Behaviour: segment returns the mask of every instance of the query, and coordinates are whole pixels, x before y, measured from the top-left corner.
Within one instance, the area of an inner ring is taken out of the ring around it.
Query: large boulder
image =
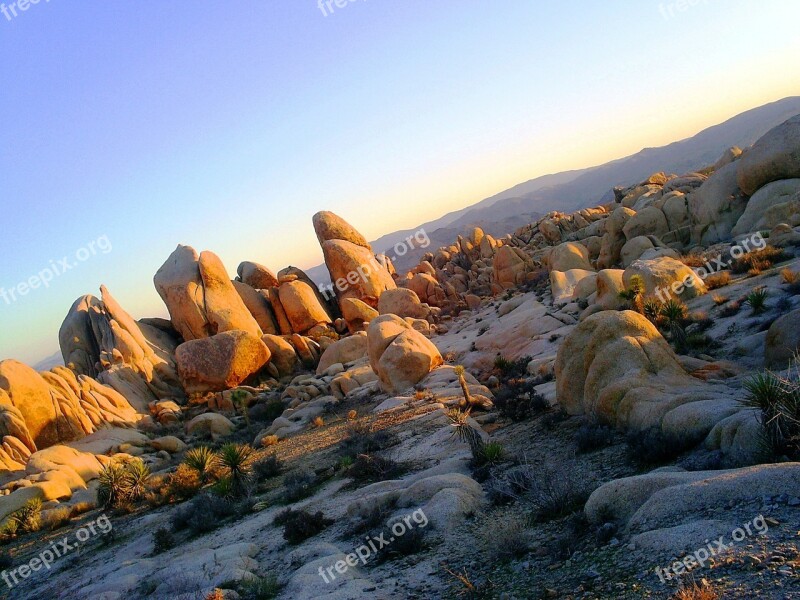
[[[690,194],[688,202],[691,220],[694,224],[692,235],[692,240],[705,246],[729,239],[733,228],[744,212],[747,202],[747,198],[740,188],[737,182],[737,166],[741,161],[729,164],[713,174],[700,187]]]
[[[382,264],[378,262],[369,248],[344,240],[337,239],[324,241],[322,245],[323,255],[338,297],[340,301],[344,298],[354,298],[362,301],[373,307],[377,307],[378,300],[383,292],[397,287],[391,275]]]
[[[565,304],[575,299],[586,298],[596,291],[595,282],[597,273],[592,270],[576,269],[572,269],[564,272],[555,270],[550,272],[551,287],[554,304]]]
[[[270,351],[262,340],[245,331],[236,330],[221,333],[211,337],[187,342],[178,347],[176,354],[179,375],[187,393],[202,393],[223,391],[237,386],[261,369],[270,360]]]
[[[583,244],[572,242],[567,242],[559,245],[552,249],[549,255],[549,264],[551,271],[558,271],[565,272],[574,269],[589,271],[594,270],[589,260],[588,249]]]
[[[371,251],[371,246],[363,236],[351,225],[334,213],[326,211],[322,211],[315,214],[312,219],[316,235],[321,245],[327,241],[336,240],[342,240],[365,248]]]
[[[245,283],[238,281],[233,281],[234,287],[247,308],[265,334],[270,334],[274,335],[280,333],[280,330],[269,297],[269,292],[261,289],[256,289]]]
[[[663,211],[653,205],[642,209],[630,218],[623,227],[623,232],[627,240],[642,236],[652,235],[660,238],[665,236],[669,231],[669,225],[666,217]]]
[[[323,353],[317,367],[317,375],[323,375],[333,364],[340,364],[344,365],[362,359],[367,356],[367,334],[364,332],[360,332],[353,335],[335,342],[328,347]]]
[[[378,308],[379,314],[394,314],[404,318],[408,317],[422,319],[427,319],[430,314],[430,308],[423,306],[417,293],[411,289],[403,288],[399,288],[384,292],[379,299]]]
[[[678,298],[685,301],[708,292],[703,280],[693,270],[683,263],[673,258],[664,256],[656,259],[640,259],[633,262],[624,272],[623,278],[626,288],[630,288],[633,277],[638,275],[643,279],[645,288],[644,297],[665,301],[671,297]]]
[[[154,276],[155,287],[168,308],[173,325],[185,341],[199,339],[227,331],[240,330],[249,332],[253,336],[260,337],[263,333],[258,324],[235,289],[219,257],[208,251],[198,254],[193,248],[179,245]]]
[[[47,383],[36,371],[20,362],[13,360],[5,360],[0,363],[0,389],[6,392],[5,398],[9,399],[12,406],[16,407],[23,416],[30,438],[35,444],[37,448],[44,448],[55,444],[61,441],[60,437],[59,426],[63,429],[64,423],[59,423],[60,416],[51,396],[51,390]],[[76,439],[73,435],[69,439]]]
[[[363,330],[366,325],[379,315],[378,311],[360,300],[353,298],[346,298],[341,301],[341,310],[349,331],[354,332]]]
[[[406,321],[395,315],[382,315],[371,322],[367,333],[370,364],[377,375],[384,390],[391,393],[398,393],[415,385],[443,362],[442,356],[434,344],[423,335],[411,327]]]
[[[732,235],[736,236],[761,230],[769,230],[781,223],[788,222],[794,214],[800,216],[800,179],[791,179],[772,182],[759,189],[750,199],[744,212],[732,230]]]
[[[279,290],[279,295],[281,303],[294,332],[299,333],[305,333],[317,325],[324,325],[332,323],[331,318],[319,301],[314,289],[300,279],[281,283]]]
[[[280,336],[267,334],[261,338],[271,353],[270,364],[275,366],[280,377],[292,374],[299,363],[299,358],[293,345],[286,339]]]
[[[800,350],[800,308],[784,315],[771,324],[767,332],[765,343],[765,363],[768,368],[777,369],[785,369]]]
[[[245,261],[240,264],[237,270],[237,281],[241,282],[257,290],[267,289],[278,285],[278,280],[274,273],[267,267],[253,262]]]
[[[800,178],[800,114],[769,131],[744,153],[736,163],[738,185],[746,194],[751,195],[766,184],[776,180]]]
[[[517,248],[509,246],[501,246],[497,251],[494,258],[493,267],[494,280],[502,287],[507,289],[524,282],[527,273],[533,269],[533,264],[530,258],[521,250]]]

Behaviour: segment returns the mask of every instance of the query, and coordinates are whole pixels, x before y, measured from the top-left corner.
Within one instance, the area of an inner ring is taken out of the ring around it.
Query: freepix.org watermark
[[[330,284],[319,286],[319,291],[326,300],[332,300],[336,295],[335,288],[340,293],[346,292],[350,287],[367,280],[367,276],[371,273],[387,267],[379,259],[373,256],[370,262],[362,265]],[[393,246],[393,255],[388,259],[392,262],[418,247],[425,249],[430,246],[431,241],[425,230],[421,229]]]
[[[376,555],[384,548],[389,546],[397,539],[413,529],[415,525],[421,529],[427,526],[429,521],[423,510],[419,509],[395,522],[390,528],[391,534],[383,532],[376,537],[369,536],[365,539],[367,543],[356,548],[353,553],[346,555],[345,559],[338,561],[327,568],[319,567],[319,574],[326,584],[336,580],[336,575],[334,571],[340,575],[344,575],[349,568],[357,566],[360,561],[364,566],[370,558]]]
[[[39,4],[41,0],[17,0],[7,5],[4,3],[0,3],[0,12],[5,16],[7,21],[11,21],[18,16],[18,12],[25,12],[33,5]],[[50,0],[44,0],[45,3],[49,3]]]
[[[731,542],[726,542],[726,536],[721,536],[715,540],[705,540],[706,546],[686,555],[681,559],[664,568],[660,567],[655,567],[655,573],[663,583],[676,577],[692,571],[697,568],[703,568],[710,559],[730,551],[734,546],[749,537],[765,535],[769,528],[763,515],[759,515],[751,521],[732,531],[730,535]]]
[[[10,589],[20,584],[34,573],[43,569],[50,570],[54,562],[80,546],[94,536],[108,534],[113,528],[109,518],[104,514],[95,520],[89,522],[74,533],[74,542],[68,535],[59,541],[51,542],[50,546],[41,552],[27,563],[10,570],[3,570],[0,576]]]
[[[350,4],[360,1],[367,1],[365,0],[318,0],[318,6],[324,17],[327,17],[335,12],[335,9],[341,9],[346,7]]]
[[[705,280],[708,276],[728,268],[731,262],[754,250],[763,250],[768,244],[759,231],[749,238],[742,240],[732,247],[729,252],[729,259],[724,259],[722,255],[706,261],[705,265],[692,269],[701,280]],[[678,296],[682,294],[685,288],[693,288],[696,284],[696,278],[690,275],[680,281],[673,282],[670,287],[660,287],[655,289],[654,293],[662,303],[669,299],[671,293]]]
[[[75,252],[73,258],[66,256],[57,261],[51,260],[49,265],[34,275],[8,289],[0,287],[0,296],[7,306],[28,295],[32,291],[43,287],[48,288],[54,279],[75,268],[81,263],[85,262],[98,254],[108,254],[113,248],[107,235],[103,235]]]

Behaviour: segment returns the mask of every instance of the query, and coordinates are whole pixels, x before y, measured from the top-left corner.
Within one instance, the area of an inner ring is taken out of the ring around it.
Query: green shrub
[[[278,459],[276,455],[272,454],[252,464],[253,466],[253,471],[257,480],[260,481],[264,481],[275,477],[281,474],[284,469],[283,463]]]
[[[311,513],[304,510],[295,511],[291,509],[287,509],[276,516],[274,523],[284,528],[283,537],[289,544],[296,545],[316,535],[333,523],[331,519],[326,519],[321,511],[315,513]]]
[[[750,306],[751,310],[754,315],[763,313],[767,308],[766,303],[768,292],[765,287],[761,286],[756,288],[747,295],[745,302]]]
[[[175,540],[170,530],[165,527],[160,527],[153,533],[153,554],[160,554],[175,547]]]
[[[347,470],[347,475],[360,483],[376,482],[396,478],[403,470],[402,466],[393,460],[374,455],[361,454],[356,457],[353,463]]]
[[[252,482],[252,460],[254,449],[248,445],[230,443],[223,446],[219,452],[219,461],[224,473],[224,478],[228,480],[230,484],[230,495],[234,497],[240,497],[245,495],[249,492]]]
[[[298,470],[288,474],[284,479],[283,486],[283,501],[286,503],[296,502],[309,496],[312,494],[317,484],[317,478],[315,474],[307,470]]]
[[[186,454],[184,458],[184,464],[195,471],[196,471],[202,484],[204,484],[211,480],[218,465],[218,458],[214,451],[204,445],[200,447],[191,449]]]
[[[41,526],[41,517],[42,503],[41,499],[35,498],[28,501],[20,508],[12,513],[8,518],[8,522],[14,522],[10,529],[16,533],[20,532],[27,533],[38,531]]]
[[[760,412],[760,420],[772,451],[779,456],[786,454],[793,458],[800,458],[800,383],[770,372],[765,372],[756,375],[744,383],[744,387],[748,394],[743,402],[745,406],[756,409]]]
[[[594,452],[609,446],[613,443],[614,437],[614,429],[608,426],[597,424],[588,424],[582,426],[577,432],[576,437],[577,453],[584,454]]]
[[[246,577],[239,581],[237,588],[240,600],[272,600],[278,596],[280,589],[277,579],[274,575],[264,577]]]
[[[114,508],[119,508],[132,503],[137,502],[144,498],[147,489],[146,485],[150,477],[150,470],[139,457],[123,461],[115,461],[103,468],[98,479],[99,486],[97,492],[98,503],[103,507]]]

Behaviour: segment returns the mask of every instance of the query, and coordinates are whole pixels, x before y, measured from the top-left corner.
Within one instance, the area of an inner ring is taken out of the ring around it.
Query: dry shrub
[[[678,591],[672,596],[671,600],[718,600],[720,596],[704,578],[699,584],[694,581],[683,583]]]
[[[729,271],[723,271],[706,277],[705,281],[706,287],[710,290],[717,289],[729,285],[731,281],[731,276]]]
[[[783,268],[780,273],[783,283],[790,285],[794,285],[800,282],[800,273],[795,272],[788,268]]]
[[[312,423],[315,428],[320,428],[324,426],[324,419],[320,416],[318,416],[313,419]]]
[[[491,520],[482,531],[488,553],[493,560],[504,560],[521,557],[529,551],[531,541],[526,519],[517,515],[504,518]]]
[[[774,247],[768,246],[763,249],[751,252],[733,260],[731,267],[732,272],[737,274],[744,273],[758,274],[762,271],[770,268],[775,264],[786,258],[783,250]]]
[[[720,306],[728,302],[729,298],[725,296],[723,296],[719,294],[712,294],[712,299],[715,305]]]
[[[695,268],[703,267],[706,263],[705,257],[701,254],[692,254],[690,255],[685,255],[681,256],[680,261],[686,265],[690,267]]]

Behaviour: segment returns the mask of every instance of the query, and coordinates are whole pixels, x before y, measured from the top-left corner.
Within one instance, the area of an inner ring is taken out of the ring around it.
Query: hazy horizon
[[[306,269],[322,261],[310,219],[317,210],[330,210],[346,218],[369,239],[431,220],[541,175],[594,166],[686,138],[745,111],[799,93],[786,76],[800,66],[800,41],[790,34],[800,8],[787,2],[702,4],[668,17],[655,5],[624,2],[614,7],[588,7],[575,14],[564,7],[512,2],[501,9],[453,2],[393,4],[377,1],[352,4],[324,17],[314,2],[282,6],[210,7],[199,14],[162,4],[155,16],[131,6],[40,4],[8,21],[0,15],[0,48],[9,59],[0,69],[6,109],[0,117],[1,196],[4,200],[3,267],[0,288],[9,289],[67,255],[87,258],[49,284],[10,304],[0,299],[0,357],[34,363],[57,350],[57,330],[75,298],[106,286],[135,318],[166,315],[151,278],[179,242],[218,253],[232,276],[241,260],[260,261],[276,271],[292,263]],[[663,39],[680,28],[682,44],[636,44],[607,32],[646,26]],[[745,42],[728,34],[745,26],[753,33]],[[552,25],[570,19],[570,34]]]

